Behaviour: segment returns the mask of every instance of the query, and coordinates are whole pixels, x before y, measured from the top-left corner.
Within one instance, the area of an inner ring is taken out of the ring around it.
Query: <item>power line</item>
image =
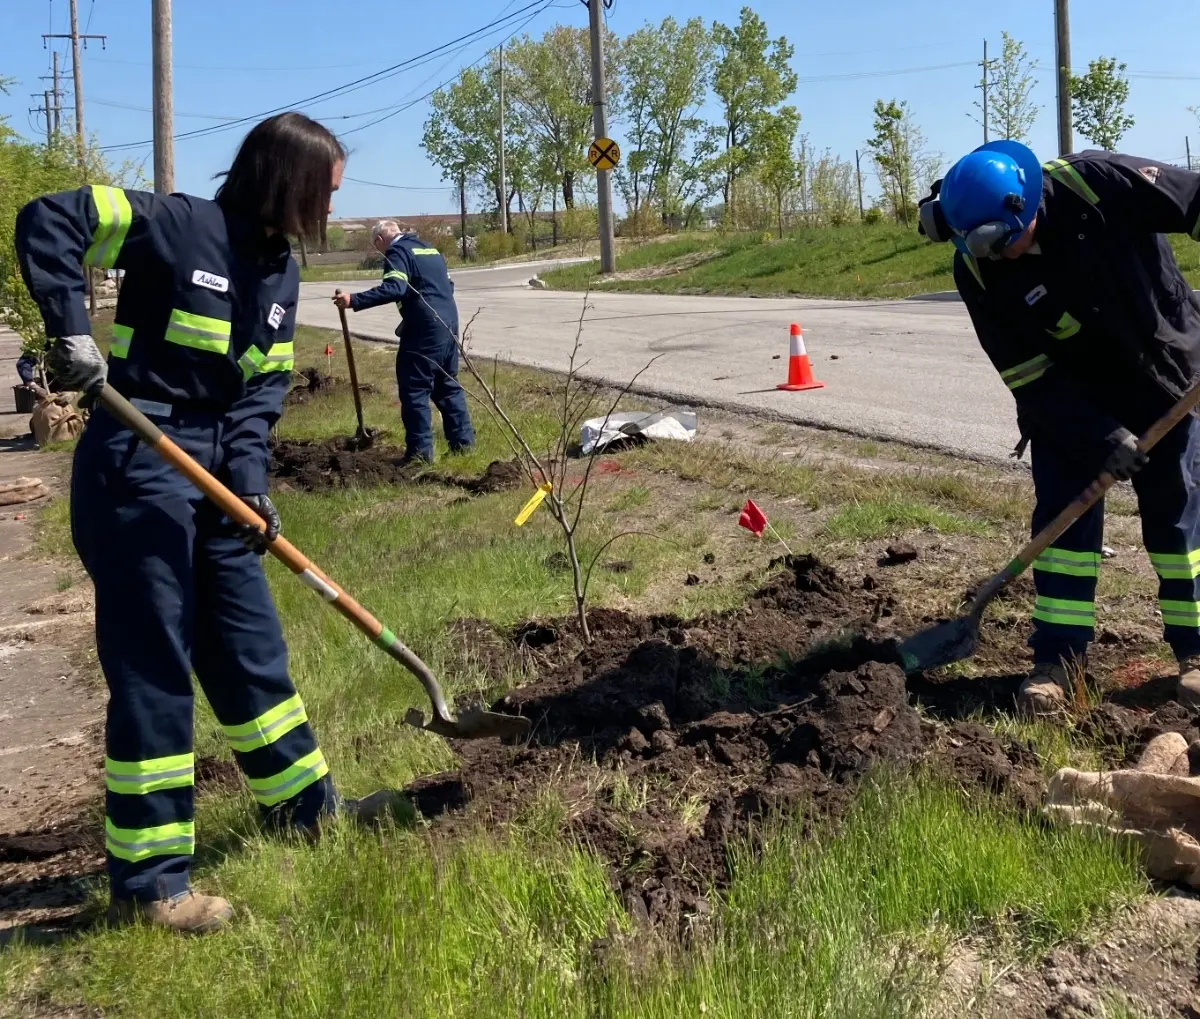
[[[180,133],[174,136],[176,141],[213,134],[247,123],[258,121],[275,114],[343,96],[363,88],[369,87],[396,75],[413,66],[430,60],[459,44],[487,33],[502,23],[516,20],[528,11],[539,8],[535,13],[540,13],[551,5],[547,0],[534,0],[522,8],[448,42],[391,66],[341,85],[302,99],[265,111],[242,117],[222,125]],[[116,151],[141,148],[152,144],[152,140],[101,146],[101,151]]]
[[[89,10],[87,21],[84,30],[85,34],[90,31],[90,27],[94,13],[96,0],[91,0]]]
[[[343,180],[364,185],[404,191],[439,192],[455,190],[453,185],[449,184],[439,187],[412,186],[396,185],[364,180],[344,175]]]
[[[852,72],[804,77],[798,79],[798,84],[805,84],[838,80],[850,80],[885,77],[977,66],[977,62],[972,61],[959,62],[889,70],[875,71]]]

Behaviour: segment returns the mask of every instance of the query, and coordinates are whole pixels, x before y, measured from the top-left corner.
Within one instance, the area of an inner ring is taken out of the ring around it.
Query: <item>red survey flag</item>
[[[754,502],[748,499],[742,509],[738,522],[740,526],[750,531],[757,537],[761,537],[768,524],[766,516]]]
[[[332,346],[327,344],[324,352],[325,356],[329,357],[333,355],[334,352]]]

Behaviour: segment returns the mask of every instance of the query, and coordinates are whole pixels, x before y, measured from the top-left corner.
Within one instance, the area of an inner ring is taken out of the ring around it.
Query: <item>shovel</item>
[[[1024,547],[1002,570],[991,577],[980,587],[963,616],[931,626],[901,642],[898,648],[901,664],[907,674],[927,671],[971,657],[977,650],[982,613],[990,602],[1013,580],[1024,572],[1034,560],[1088,510],[1100,500],[1117,479],[1104,471],[1097,479]],[[1200,381],[1194,381],[1192,386],[1169,412],[1151,426],[1138,442],[1138,449],[1146,453],[1200,404]]]
[[[358,450],[365,450],[373,444],[378,433],[377,429],[367,429],[364,425],[364,419],[351,338],[345,309],[338,307],[340,319],[358,424],[358,429],[352,441],[353,447]],[[337,289],[335,296],[343,293]]]
[[[432,703],[433,716],[427,724],[421,711],[411,708],[405,719],[406,723],[449,738],[476,739],[495,737],[518,739],[528,735],[530,719],[472,708],[456,719],[448,707],[439,684],[428,666],[390,630],[385,627],[288,541],[280,535],[267,544],[267,549],[308,587],[312,589],[350,621],[374,643],[402,665],[419,680]],[[265,530],[264,521],[239,498],[195,461],[127,400],[109,385],[105,384],[97,401],[190,481],[232,521]]]

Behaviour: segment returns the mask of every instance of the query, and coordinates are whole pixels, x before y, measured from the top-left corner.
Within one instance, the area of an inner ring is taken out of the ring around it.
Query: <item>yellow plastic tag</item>
[[[514,524],[519,527],[524,525],[552,490],[551,482],[544,482],[538,489],[521,510],[515,519]]]

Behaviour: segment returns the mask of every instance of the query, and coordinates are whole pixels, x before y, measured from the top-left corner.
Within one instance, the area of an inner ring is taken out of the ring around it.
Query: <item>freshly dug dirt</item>
[[[846,584],[834,570],[810,557],[798,557],[742,609],[684,623],[672,617],[641,618],[606,609],[589,614],[595,643],[583,648],[564,623],[526,623],[508,638],[541,666],[541,680],[502,697],[494,709],[525,714],[535,725],[529,746],[514,748],[487,742],[459,744],[460,770],[422,779],[409,788],[417,808],[444,827],[520,820],[550,793],[566,805],[567,827],[611,862],[614,883],[633,917],[677,929],[709,909],[705,896],[726,881],[726,843],[749,834],[755,821],[776,811],[800,812],[807,818],[839,816],[850,802],[857,781],[877,762],[935,761],[961,780],[1012,796],[1021,807],[1035,808],[1043,785],[1036,758],[1022,745],[1004,745],[984,726],[959,720],[943,725],[926,721],[913,709],[891,638],[879,624],[892,611],[885,594]],[[852,640],[839,635],[837,627],[858,631]]]
[[[350,381],[323,374],[314,366],[297,371],[294,375],[300,379],[289,392],[285,400],[285,406],[306,404],[316,397],[333,395],[340,392],[350,393]],[[367,383],[360,383],[359,390],[362,395],[375,393],[377,389],[374,385]]]
[[[364,450],[353,449],[354,439],[335,439],[324,443],[292,441],[282,441],[272,445],[269,472],[272,477],[293,487],[309,491],[319,491],[332,488],[365,487],[398,483],[412,476],[412,469],[398,466],[403,452],[400,448],[380,445]]]

